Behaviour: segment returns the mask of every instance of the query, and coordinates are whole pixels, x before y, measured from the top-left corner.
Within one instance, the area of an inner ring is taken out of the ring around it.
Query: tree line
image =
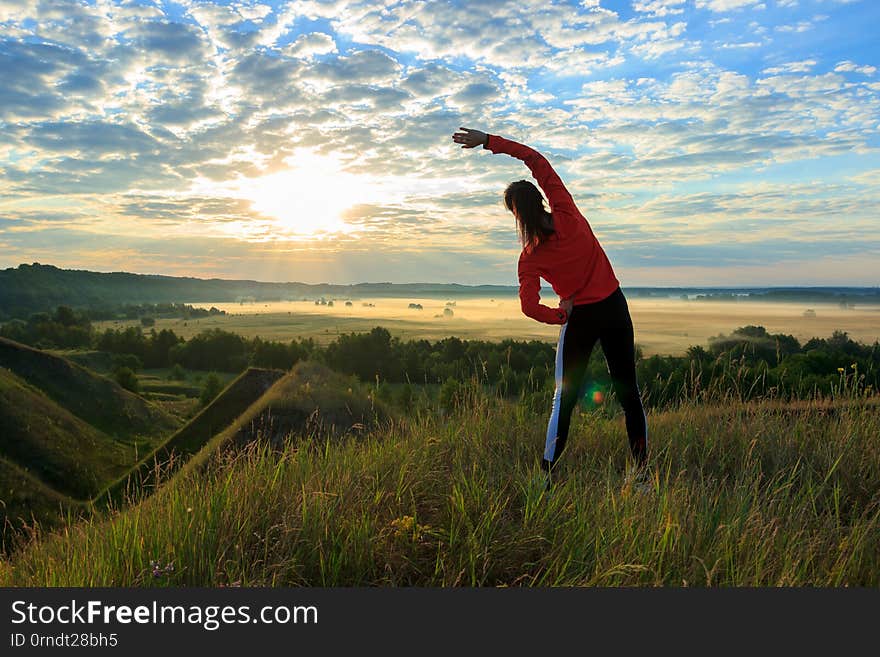
[[[449,337],[436,341],[399,339],[380,326],[368,332],[342,334],[324,347],[307,338],[281,342],[246,337],[217,328],[204,331],[186,341],[169,329],[145,331],[141,326],[95,331],[87,314],[61,305],[52,313],[36,313],[26,321],[6,322],[0,329],[1,336],[41,348],[77,348],[98,350],[126,358],[127,368],[165,368],[177,365],[194,370],[238,372],[249,366],[288,369],[301,360],[313,359],[379,388],[389,384],[440,384],[452,400],[467,382],[491,387],[503,396],[525,396],[540,406],[548,404],[554,383],[555,345],[540,341],[503,340],[496,342]],[[638,377],[647,406],[662,407],[688,400],[779,398],[800,399],[846,393],[873,394],[880,386],[880,344],[867,345],[854,341],[844,332],[838,331],[828,338],[814,338],[802,344],[791,335],[770,333],[762,326],[746,326],[710,340],[706,346],[691,346],[683,356],[654,355],[646,358],[637,348]],[[598,404],[612,393],[611,380],[600,348],[594,349],[584,381],[584,404]]]

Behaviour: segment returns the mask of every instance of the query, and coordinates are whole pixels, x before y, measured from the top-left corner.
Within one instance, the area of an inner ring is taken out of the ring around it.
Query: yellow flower
[[[838,367],[837,369],[840,374],[843,374],[845,370],[841,367]]]
[[[412,516],[407,515],[400,518],[396,518],[391,522],[391,526],[394,530],[395,535],[400,536],[412,532],[415,522]]]
[[[852,365],[851,363],[851,368],[855,370],[857,367],[857,363],[853,363]]]

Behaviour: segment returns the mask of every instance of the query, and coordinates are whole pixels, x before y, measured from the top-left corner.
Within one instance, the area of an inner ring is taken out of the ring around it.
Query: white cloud
[[[812,70],[816,66],[817,61],[813,59],[806,59],[808,60],[795,61],[764,69],[763,73],[767,75],[772,75],[782,73],[806,73]]]
[[[647,13],[651,16],[658,17],[663,17],[669,15],[678,15],[684,13],[685,0],[634,0],[633,5],[633,9],[637,11]]]
[[[724,43],[719,46],[722,49],[750,49],[762,47],[763,43],[759,42],[743,42],[741,43]]]
[[[842,61],[833,69],[837,72],[854,72],[869,76],[873,76],[877,69],[875,66],[868,65],[860,66],[850,61]]]
[[[310,59],[319,55],[325,55],[338,52],[335,41],[332,36],[324,33],[316,32],[299,36],[295,41],[284,48],[284,52],[289,55],[306,59]]]
[[[747,7],[759,8],[753,6],[757,5],[759,0],[695,0],[695,6],[699,9],[708,9],[715,12],[722,12],[741,9]]]

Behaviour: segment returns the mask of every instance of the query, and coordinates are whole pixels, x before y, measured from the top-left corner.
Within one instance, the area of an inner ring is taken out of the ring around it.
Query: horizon
[[[450,137],[462,125],[525,142],[544,153],[563,178],[609,257],[623,288],[877,287],[880,282],[880,75],[880,47],[870,26],[880,23],[880,4],[861,0],[598,0],[486,4],[486,11],[473,11],[474,2],[384,3],[358,1],[122,3],[13,4],[0,0],[0,99],[0,263],[51,261],[64,269],[157,271],[158,275],[353,286],[348,281],[453,281],[460,285],[516,285],[517,237],[501,198],[506,183],[530,177],[523,163],[479,149],[461,151]]]
[[[301,285],[317,287],[322,286],[352,287],[362,285],[372,285],[376,286],[387,285],[410,285],[509,288],[514,291],[519,287],[514,284],[469,283],[434,281],[425,280],[396,282],[388,281],[362,281],[337,283],[328,281],[310,282],[299,280],[280,280],[238,279],[213,277],[209,278],[194,276],[120,270],[103,271],[95,269],[64,268],[45,263],[33,262],[2,268],[0,271],[9,271],[24,267],[49,267],[70,272],[81,272],[105,274],[124,274],[142,276],[158,276],[174,278],[191,278],[204,281],[213,280],[228,282],[245,282],[275,285]],[[689,285],[667,286],[633,285],[626,286],[621,284],[622,289],[637,290],[728,290],[732,291],[751,290],[805,290],[846,289],[869,290],[880,289],[880,285],[831,285],[761,286]]]

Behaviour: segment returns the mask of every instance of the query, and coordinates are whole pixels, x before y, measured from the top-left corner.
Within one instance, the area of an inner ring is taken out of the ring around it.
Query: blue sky
[[[500,202],[504,185],[529,174],[515,159],[455,148],[449,137],[458,126],[479,128],[530,144],[545,153],[566,181],[625,285],[879,285],[880,276],[880,59],[876,37],[880,3],[863,0],[621,0],[486,2],[99,2],[0,0],[0,268],[32,261],[93,270],[304,282],[418,281],[515,284],[518,250],[512,218]]]

